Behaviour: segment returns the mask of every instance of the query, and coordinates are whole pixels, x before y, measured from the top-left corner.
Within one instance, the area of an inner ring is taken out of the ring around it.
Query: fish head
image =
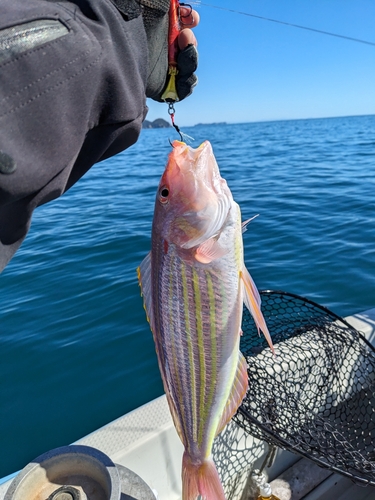
[[[189,249],[197,246],[219,233],[225,222],[233,202],[233,197],[226,182],[220,175],[219,169],[210,144],[207,140],[195,149],[182,142],[174,141],[173,150],[170,154],[166,168],[161,178],[157,193],[154,218],[154,228],[161,237],[166,241],[184,249]]]

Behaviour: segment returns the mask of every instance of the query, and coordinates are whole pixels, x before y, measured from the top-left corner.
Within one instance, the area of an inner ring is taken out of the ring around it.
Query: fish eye
[[[159,198],[160,202],[164,204],[168,202],[169,192],[169,190],[167,186],[164,186],[160,189],[159,194]]]

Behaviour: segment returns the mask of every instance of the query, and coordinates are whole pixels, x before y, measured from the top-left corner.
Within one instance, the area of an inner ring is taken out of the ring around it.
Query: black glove
[[[123,15],[126,20],[130,20],[142,14],[143,20],[148,42],[149,60],[149,66],[146,95],[156,101],[162,102],[161,97],[168,81],[168,38],[169,16],[170,0],[112,0],[113,2]],[[193,89],[197,82],[197,78],[195,74],[198,62],[198,54],[194,45],[190,44],[184,49],[180,51],[177,57],[177,65],[176,88],[179,100],[183,99],[191,94]]]

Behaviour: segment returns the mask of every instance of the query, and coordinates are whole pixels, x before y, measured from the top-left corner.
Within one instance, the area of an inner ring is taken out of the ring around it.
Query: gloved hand
[[[169,17],[170,0],[112,0],[128,21],[141,14],[144,24],[147,37],[149,54],[149,68],[146,95],[154,100],[162,102],[161,97],[168,81],[168,39]],[[180,50],[177,57],[177,64],[176,89],[180,101],[190,95],[197,82],[196,72],[198,61],[198,54],[194,43],[195,39],[189,28],[196,26],[199,20],[199,15],[188,7],[181,7],[181,13],[183,17],[183,22],[186,29],[182,30],[178,39]]]

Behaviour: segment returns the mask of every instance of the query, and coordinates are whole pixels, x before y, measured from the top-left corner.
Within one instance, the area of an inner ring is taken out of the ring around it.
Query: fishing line
[[[194,138],[183,132],[181,130],[177,124],[176,124],[174,119],[175,113],[174,102],[169,102],[168,105],[168,114],[170,115],[172,124],[175,129],[180,136],[180,138],[181,142],[185,142],[185,143],[196,140]],[[172,144],[169,138],[168,140],[172,147],[174,146]]]
[[[282,21],[266,17],[248,13],[214,5],[203,2],[199,2],[199,4],[205,6],[238,14],[259,19],[280,24],[292,27],[310,31],[326,35],[344,39],[351,41],[368,45],[375,46],[375,42],[372,42],[335,33],[304,26],[292,23]]]

